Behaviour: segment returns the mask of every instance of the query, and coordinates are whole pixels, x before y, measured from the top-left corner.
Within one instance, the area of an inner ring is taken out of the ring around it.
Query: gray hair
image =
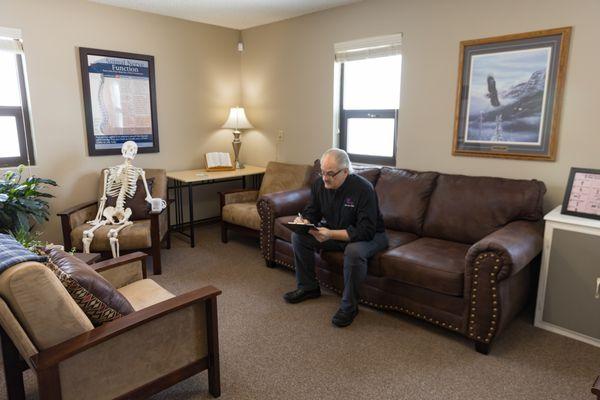
[[[332,156],[336,163],[339,168],[347,169],[351,174],[352,168],[351,162],[348,155],[346,151],[338,148],[331,148],[326,151],[322,154],[320,161],[323,165],[323,161],[326,156]]]

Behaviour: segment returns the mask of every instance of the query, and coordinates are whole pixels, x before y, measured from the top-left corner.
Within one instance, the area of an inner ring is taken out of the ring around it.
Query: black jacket
[[[322,179],[315,180],[311,188],[311,200],[302,212],[302,216],[314,224],[318,224],[333,230],[346,229],[351,242],[372,240],[376,232],[385,232],[383,219],[379,209],[377,195],[371,183],[360,175],[350,174],[338,189],[326,189]]]

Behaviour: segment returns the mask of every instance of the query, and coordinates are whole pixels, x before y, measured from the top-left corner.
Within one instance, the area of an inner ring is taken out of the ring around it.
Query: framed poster
[[[461,42],[454,130],[453,155],[477,156],[543,160],[553,161],[555,157],[561,105],[571,28],[561,28]]]
[[[575,168],[571,168],[563,202],[561,212],[563,214],[576,216],[595,219],[600,219],[600,170],[595,169]]]
[[[154,56],[86,48],[79,48],[89,156],[121,154],[121,146],[126,141],[131,140],[136,142],[139,153],[159,152],[158,129],[156,109]]]

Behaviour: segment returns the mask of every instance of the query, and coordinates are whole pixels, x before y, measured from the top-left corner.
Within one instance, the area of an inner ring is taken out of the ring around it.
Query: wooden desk
[[[177,231],[190,238],[191,247],[195,246],[194,224],[201,221],[195,221],[193,215],[193,186],[210,184],[219,182],[238,181],[242,181],[242,188],[246,189],[246,176],[251,178],[250,187],[258,188],[266,168],[249,165],[245,165],[245,168],[232,171],[209,171],[202,169],[175,171],[167,172],[167,178],[173,180],[173,186],[169,185],[167,189],[173,189],[175,194],[175,200],[176,224],[169,227],[174,231]],[[187,186],[188,195],[189,221],[185,222],[183,216],[183,188]],[[189,227],[189,235],[183,231],[185,227]]]

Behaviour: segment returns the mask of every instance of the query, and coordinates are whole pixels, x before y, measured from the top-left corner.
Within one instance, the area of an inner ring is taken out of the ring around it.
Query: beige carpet
[[[531,311],[522,313],[495,343],[490,354],[485,356],[475,352],[471,343],[461,336],[405,316],[362,307],[356,320],[349,328],[340,329],[332,326],[329,320],[338,307],[339,297],[326,291],[321,298],[294,305],[285,304],[280,296],[295,287],[291,271],[266,268],[256,241],[233,233],[228,244],[220,244],[218,224],[197,229],[197,246],[192,249],[175,235],[172,249],[164,252],[163,275],[154,279],[174,293],[181,293],[210,283],[223,291],[219,303],[222,399],[472,399],[594,399],[589,388],[600,371],[600,349],[533,327]],[[206,371],[152,397],[152,399],[209,399]],[[26,372],[26,387],[28,398],[37,399],[33,376]],[[7,398],[3,386],[0,398]]]

